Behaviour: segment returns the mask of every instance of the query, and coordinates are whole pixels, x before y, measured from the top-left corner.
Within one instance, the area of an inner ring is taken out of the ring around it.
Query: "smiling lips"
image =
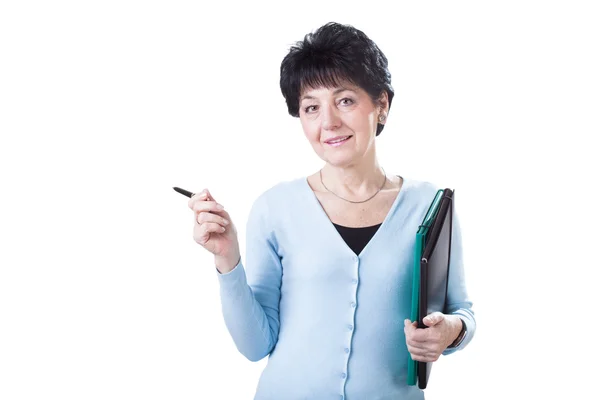
[[[327,140],[324,142],[332,146],[338,146],[345,142],[350,138],[352,137],[351,135],[349,136],[337,136],[333,138]]]

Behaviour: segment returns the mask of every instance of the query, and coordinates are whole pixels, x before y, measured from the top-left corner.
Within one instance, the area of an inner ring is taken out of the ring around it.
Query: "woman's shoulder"
[[[254,201],[254,205],[260,205],[263,207],[271,208],[271,212],[276,210],[270,207],[276,207],[281,204],[291,205],[294,201],[296,199],[303,197],[307,186],[306,177],[298,177],[285,180],[279,181],[268,186],[260,192]]]
[[[401,190],[405,191],[407,196],[416,201],[419,202],[423,199],[430,200],[434,197],[438,190],[443,189],[438,183],[427,180],[403,177],[403,182]]]
[[[417,178],[407,177],[403,177],[404,183],[405,186],[412,188],[412,190],[420,191],[424,191],[433,190],[436,186],[436,184],[428,180],[416,179]]]
[[[289,196],[293,195],[293,191],[297,191],[301,189],[302,185],[306,182],[306,177],[298,177],[280,181],[273,183],[268,186],[259,194],[258,198],[273,198]]]

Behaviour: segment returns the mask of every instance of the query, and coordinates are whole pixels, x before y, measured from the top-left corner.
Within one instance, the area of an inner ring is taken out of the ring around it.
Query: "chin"
[[[333,166],[338,167],[346,167],[352,165],[357,159],[357,157],[339,156],[337,157],[327,157],[329,158],[322,157],[323,161],[324,161]]]

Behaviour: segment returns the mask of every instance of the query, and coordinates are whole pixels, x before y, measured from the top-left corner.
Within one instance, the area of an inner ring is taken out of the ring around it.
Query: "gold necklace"
[[[319,171],[321,183],[326,190],[342,200],[352,203],[362,203],[366,202],[370,200],[378,194],[383,188],[384,187],[387,180],[386,173],[385,175],[385,171],[382,167],[381,169],[383,170],[384,178],[383,183],[377,192],[367,199],[362,201],[354,201],[346,199],[338,195],[327,188],[323,182],[322,175],[322,170]]]

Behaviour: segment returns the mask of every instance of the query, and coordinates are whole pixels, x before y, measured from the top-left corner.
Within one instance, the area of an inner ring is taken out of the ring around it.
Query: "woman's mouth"
[[[353,135],[348,135],[350,136],[339,137],[339,138],[327,140],[325,143],[331,146],[336,147],[341,145],[349,140],[352,136]]]

